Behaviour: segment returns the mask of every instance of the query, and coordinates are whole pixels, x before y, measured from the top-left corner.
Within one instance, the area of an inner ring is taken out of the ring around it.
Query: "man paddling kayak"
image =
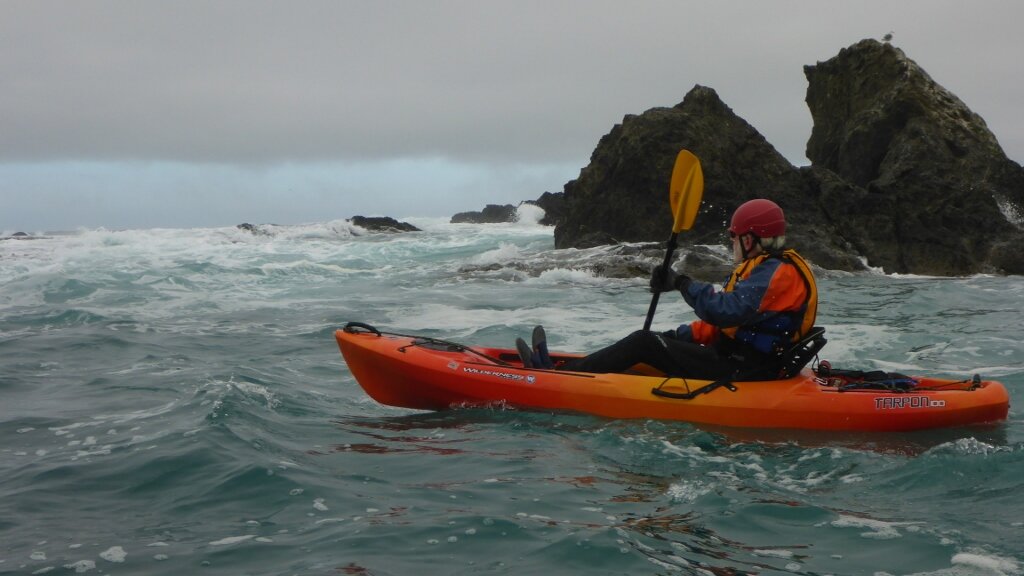
[[[755,199],[742,204],[733,214],[729,228],[736,267],[722,290],[717,292],[711,284],[695,280],[659,265],[651,272],[650,289],[654,294],[678,290],[700,319],[663,333],[640,330],[605,348],[586,356],[554,366],[547,352],[546,336],[542,327],[535,328],[532,347],[519,337],[515,343],[525,367],[600,373],[622,372],[639,363],[647,364],[669,375],[711,380],[742,374],[749,377],[770,376],[778,367],[777,359],[782,350],[808,333],[815,323],[817,305],[816,282],[808,264],[793,249],[785,249],[785,218],[782,209],[769,199]]]

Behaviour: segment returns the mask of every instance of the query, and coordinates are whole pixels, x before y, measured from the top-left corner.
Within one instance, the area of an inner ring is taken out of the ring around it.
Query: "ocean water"
[[[343,221],[245,231],[236,229],[82,230],[35,240],[0,240],[0,574],[601,574],[841,574],[1024,575],[1024,279],[1017,277],[934,278],[822,273],[820,319],[831,340],[821,355],[837,366],[999,379],[1011,390],[1010,418],[1002,425],[908,434],[828,434],[705,429],[684,423],[610,420],[583,415],[491,409],[428,413],[381,406],[363,394],[339,355],[332,332],[353,319],[385,329],[504,347],[544,323],[554,350],[591,351],[641,326],[650,300],[643,279],[605,279],[590,271],[608,256],[607,249],[554,251],[551,229],[537,226],[535,214],[524,214],[523,222],[506,225],[458,225],[410,218],[424,233],[369,235]],[[680,298],[662,297],[654,327],[665,328],[694,318]]]

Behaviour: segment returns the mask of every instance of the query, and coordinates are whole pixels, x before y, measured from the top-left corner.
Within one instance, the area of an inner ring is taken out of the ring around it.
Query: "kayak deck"
[[[568,410],[612,418],[644,418],[687,421],[695,423],[748,428],[785,428],[823,430],[904,431],[951,427],[1002,421],[1008,416],[1009,399],[1005,387],[997,381],[960,381],[926,377],[916,378],[917,386],[908,391],[864,389],[844,390],[806,368],[792,378],[768,381],[737,382],[683,399],[679,398],[709,385],[709,381],[666,377],[648,369],[646,373],[602,374],[523,368],[515,350],[466,346],[442,341],[375,332],[337,330],[336,336],[342,355],[360,386],[376,401],[392,406],[428,410],[499,405],[530,410]]]

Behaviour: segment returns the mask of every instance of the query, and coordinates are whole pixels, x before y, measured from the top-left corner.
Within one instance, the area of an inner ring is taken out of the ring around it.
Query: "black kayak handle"
[[[381,332],[373,326],[365,323],[359,322],[349,322],[344,326],[343,330],[348,333],[355,333],[359,329],[376,334],[377,336],[381,336]]]

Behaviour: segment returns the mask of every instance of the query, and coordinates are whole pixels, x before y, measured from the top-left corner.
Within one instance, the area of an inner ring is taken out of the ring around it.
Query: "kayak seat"
[[[815,326],[800,340],[792,344],[789,348],[782,351],[779,357],[778,364],[779,369],[778,374],[780,378],[790,378],[796,376],[817,354],[826,344],[828,340],[824,337],[825,327]]]

